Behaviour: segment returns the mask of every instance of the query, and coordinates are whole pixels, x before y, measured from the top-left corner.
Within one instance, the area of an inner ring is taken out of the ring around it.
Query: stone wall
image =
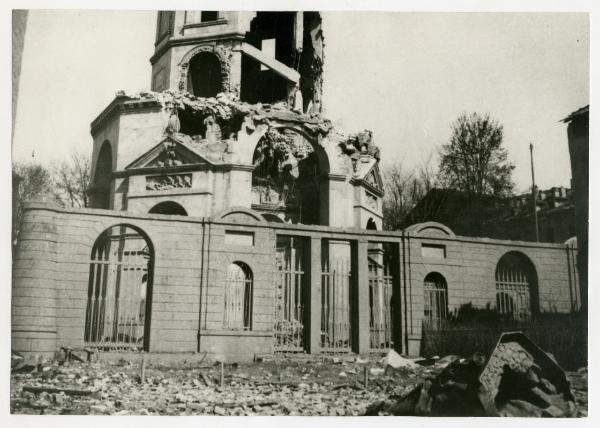
[[[458,237],[441,225],[400,232],[387,232],[275,223],[268,223],[250,210],[240,210],[224,215],[219,219],[143,214],[94,209],[60,209],[52,205],[30,204],[25,212],[13,267],[12,302],[12,349],[19,352],[50,354],[61,346],[83,347],[91,252],[97,237],[109,227],[122,224],[131,226],[144,234],[154,255],[151,306],[149,352],[188,354],[207,351],[211,356],[231,360],[249,360],[256,354],[273,353],[273,295],[275,280],[275,243],[277,234],[305,238],[309,244],[305,272],[310,280],[310,288],[305,297],[305,346],[308,352],[318,352],[321,326],[321,253],[329,248],[322,242],[339,241],[349,243],[352,269],[352,306],[353,352],[369,352],[369,278],[367,258],[369,243],[388,243],[393,249],[393,264],[395,313],[400,314],[394,325],[397,350],[415,355],[419,352],[423,314],[423,281],[428,272],[439,272],[448,283],[448,305],[451,312],[467,302],[477,307],[495,306],[495,269],[500,258],[509,251],[521,252],[533,263],[538,277],[539,311],[567,313],[579,305],[578,285],[569,250],[563,245]],[[234,262],[243,262],[251,269],[253,285],[251,330],[227,330],[223,328],[223,290],[227,266]],[[424,244],[444,248],[433,256],[422,249]]]

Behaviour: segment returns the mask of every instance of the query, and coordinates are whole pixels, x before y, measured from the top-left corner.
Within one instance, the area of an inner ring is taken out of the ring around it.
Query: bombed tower
[[[152,65],[151,91],[128,96],[121,92],[91,125],[94,139],[92,183],[92,203],[94,207],[137,212],[218,217],[242,211],[269,221],[381,229],[381,199],[383,192],[378,166],[379,154],[369,131],[346,137],[334,131],[329,121],[321,116],[324,44],[321,16],[318,12],[159,11],[157,19],[155,51],[150,61]]]

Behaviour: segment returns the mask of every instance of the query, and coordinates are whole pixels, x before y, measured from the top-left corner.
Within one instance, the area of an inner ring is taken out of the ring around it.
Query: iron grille
[[[90,268],[84,340],[86,346],[107,349],[142,349],[145,335],[146,301],[149,255],[144,239],[139,235],[125,232],[124,227],[119,234],[101,236],[94,247]]]
[[[381,268],[373,263],[369,263],[369,292],[370,314],[370,348],[374,350],[393,349],[393,332],[392,309],[391,303],[393,278],[386,269]]]
[[[343,260],[338,260],[332,270],[330,265],[323,268],[322,275],[321,318],[321,349],[326,352],[349,352],[351,349],[351,296],[350,292],[351,276],[350,265],[349,261]]]
[[[500,315],[507,320],[526,321],[531,318],[530,282],[526,273],[517,267],[512,268],[507,266],[505,267],[499,267],[496,271],[496,290],[497,310]]]
[[[251,330],[252,300],[252,276],[248,267],[238,262],[228,265],[224,290],[224,305],[223,328],[233,330]]]
[[[275,351],[302,352],[304,348],[304,326],[303,322],[304,318],[305,284],[305,273],[303,268],[302,249],[292,246],[282,250],[278,255],[276,277],[276,284],[274,304],[274,321]]]
[[[424,285],[424,323],[429,327],[439,329],[448,315],[448,309],[447,286],[446,282],[442,276],[438,274],[430,274],[425,278]]]

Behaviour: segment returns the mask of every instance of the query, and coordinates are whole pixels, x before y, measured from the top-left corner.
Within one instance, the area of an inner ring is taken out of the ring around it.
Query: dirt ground
[[[249,364],[224,365],[222,387],[220,364],[179,363],[175,364],[155,362],[146,364],[144,384],[140,383],[141,363],[128,361],[83,363],[79,362],[51,363],[43,365],[40,371],[13,373],[11,377],[11,413],[18,414],[175,415],[308,415],[355,416],[364,414],[368,405],[376,401],[405,394],[426,377],[435,375],[435,369],[430,367],[388,369],[384,372],[378,356],[309,357],[310,356],[280,356]],[[582,369],[569,374],[581,417],[587,415],[587,369]],[[366,389],[364,383],[366,370],[368,377]]]

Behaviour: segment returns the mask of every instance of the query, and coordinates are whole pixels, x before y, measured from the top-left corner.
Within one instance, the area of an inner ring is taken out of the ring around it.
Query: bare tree
[[[90,158],[78,152],[73,151],[69,159],[53,165],[52,169],[54,186],[55,186],[54,192],[62,206],[79,207],[89,207],[89,197],[87,191],[90,181]]]
[[[405,218],[411,211],[437,183],[436,173],[432,164],[431,155],[418,166],[413,169],[404,169],[401,163],[392,164],[384,167],[382,171],[385,190],[385,194],[383,202],[383,227],[387,230],[396,230],[403,227]]]
[[[22,217],[24,203],[30,200],[41,198],[55,202],[62,206],[79,207],[86,207],[90,204],[87,192],[90,179],[90,161],[88,157],[77,152],[73,152],[68,160],[53,164],[49,167],[33,162],[13,162],[13,216],[12,220],[13,244],[17,239]]]
[[[503,127],[497,121],[490,118],[489,114],[470,113],[472,114],[462,114],[452,125],[452,135],[449,143],[442,146],[440,153],[439,178],[444,187],[458,190],[471,194],[488,194],[500,196],[506,196],[512,193],[514,185],[511,178],[514,165],[508,161],[508,151],[502,146],[503,138]]]

